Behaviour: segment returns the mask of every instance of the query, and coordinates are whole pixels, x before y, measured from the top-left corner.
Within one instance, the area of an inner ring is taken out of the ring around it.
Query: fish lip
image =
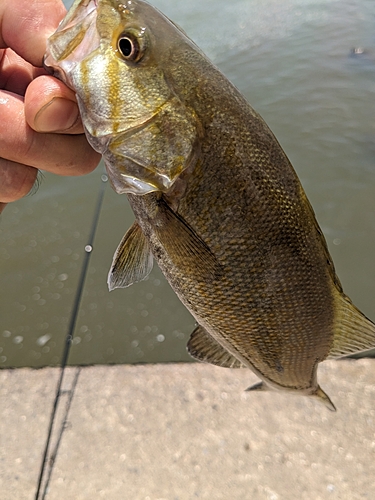
[[[54,74],[54,68],[46,63],[46,60],[49,54],[44,54],[43,59],[43,67],[47,72],[53,76]]]
[[[50,57],[50,54],[46,53],[43,58],[43,68],[46,70],[48,74],[57,78],[60,79],[62,75],[62,72],[60,71],[54,66],[47,64],[46,60],[47,62],[48,57]]]
[[[62,70],[57,66],[51,65],[47,63],[47,59],[52,56],[48,53],[46,53],[43,58],[43,67],[48,74],[61,81],[67,85],[67,86],[73,90],[69,84],[67,83],[67,79],[64,71]]]

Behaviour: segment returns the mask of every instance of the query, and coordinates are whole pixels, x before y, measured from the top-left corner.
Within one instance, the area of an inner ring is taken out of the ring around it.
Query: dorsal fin
[[[187,345],[188,351],[191,356],[200,361],[210,363],[218,366],[232,368],[243,368],[247,367],[244,365],[220,345],[202,326],[198,325],[191,335],[191,336]]]
[[[151,252],[149,243],[137,222],[135,222],[126,233],[120,243],[114,255],[107,282],[110,291],[116,288],[123,288],[146,278],[152,269],[153,265],[153,257]]]
[[[339,310],[337,314],[336,324],[333,345],[329,353],[328,358],[337,358],[365,351],[375,348],[375,324],[360,312],[352,303],[349,298],[344,295],[340,298]]]

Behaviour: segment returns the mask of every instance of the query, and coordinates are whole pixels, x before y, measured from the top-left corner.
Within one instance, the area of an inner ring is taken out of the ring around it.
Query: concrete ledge
[[[50,479],[47,500],[109,499],[113,500],[256,499],[284,500],[354,499],[373,498],[375,485],[375,360],[362,359],[323,363],[319,371],[319,381],[336,405],[339,412],[332,413],[308,399],[273,393],[245,393],[244,389],[257,380],[249,370],[229,370],[201,364],[190,364],[98,366],[81,369],[64,432]],[[1,417],[0,456],[0,499],[5,500],[34,500],[35,492],[59,371],[53,367],[39,370],[21,369],[0,371],[0,413]],[[64,389],[68,391],[78,368],[67,368]],[[64,410],[69,391],[62,397],[60,414]],[[62,416],[54,432],[55,443]]]

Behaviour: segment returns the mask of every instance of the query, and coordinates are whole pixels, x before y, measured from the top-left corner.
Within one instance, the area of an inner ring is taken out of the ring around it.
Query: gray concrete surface
[[[338,407],[338,413],[332,413],[308,399],[273,393],[245,393],[244,389],[257,380],[248,370],[230,370],[199,364],[115,366],[68,368],[53,442],[54,447],[74,375],[79,375],[65,429],[50,478],[46,500],[107,499],[111,500],[264,499],[274,500],[375,499],[375,360],[324,362],[319,371],[320,382]],[[34,497],[59,369],[48,368],[34,371],[29,369],[7,370],[0,372],[0,413],[1,417],[0,454],[0,499],[5,500],[30,500]]]

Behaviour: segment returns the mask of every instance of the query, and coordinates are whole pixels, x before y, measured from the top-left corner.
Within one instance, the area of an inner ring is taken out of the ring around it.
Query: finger
[[[63,132],[69,134],[83,134],[83,128],[74,92],[61,82],[52,76],[41,76],[30,83],[25,95],[25,114],[26,120],[30,127],[39,132]]]
[[[56,29],[59,23],[67,11],[60,0],[17,0],[13,0],[8,2],[0,1],[0,48],[10,47],[22,57],[35,66],[42,67],[43,57],[46,46],[46,40]]]
[[[0,215],[6,206],[6,203],[1,203],[0,201]]]
[[[0,157],[19,163],[31,166],[61,175],[82,175],[92,171],[97,165],[100,159],[100,155],[94,151],[88,143],[84,134],[76,135],[41,133],[36,132],[27,124],[24,113],[24,104],[22,98],[5,91],[0,91],[0,113],[1,117],[0,124]]]
[[[45,70],[39,68],[35,68],[29,63],[24,60],[13,51],[10,49],[0,50],[0,88],[2,89],[11,91],[20,95],[24,95],[26,89],[29,83],[36,77],[41,74],[46,74]]]
[[[0,211],[1,209],[1,204],[12,202],[28,194],[32,188],[36,179],[38,170],[35,168],[0,158]]]

